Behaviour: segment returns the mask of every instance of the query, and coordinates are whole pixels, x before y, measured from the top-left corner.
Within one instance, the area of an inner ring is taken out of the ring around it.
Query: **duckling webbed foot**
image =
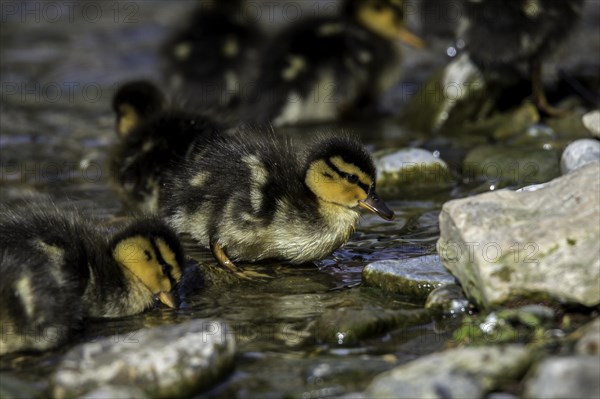
[[[212,253],[215,258],[220,265],[242,279],[253,281],[270,278],[270,276],[263,274],[251,271],[245,271],[237,266],[230,260],[225,251],[218,243],[211,242],[210,247]]]

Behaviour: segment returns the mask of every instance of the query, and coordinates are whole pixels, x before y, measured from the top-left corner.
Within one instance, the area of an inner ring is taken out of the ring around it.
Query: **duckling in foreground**
[[[574,28],[580,17],[584,0],[463,0],[464,16],[459,27],[458,37],[464,40],[471,59],[485,70],[499,66],[511,65],[527,61],[532,79],[532,89],[534,100],[540,110],[550,115],[559,115],[564,112],[553,107],[548,103],[542,83],[542,61],[552,54]]]
[[[394,41],[399,40],[417,47],[423,47],[423,42],[404,27],[404,0],[344,0],[340,16],[334,17],[312,18],[295,24],[278,35],[264,50],[255,94],[249,100],[249,119],[259,122],[270,122],[276,126],[289,124],[325,122],[348,116],[358,110],[375,105],[380,96],[398,82],[400,75],[400,48]]]
[[[64,344],[74,331],[82,327],[82,320],[87,317],[119,317],[139,313],[151,307],[156,297],[168,307],[177,307],[173,291],[183,272],[183,253],[176,234],[158,218],[137,219],[111,237],[76,213],[29,206],[17,209],[1,209],[0,232],[2,239],[0,246],[0,298],[2,305],[0,320],[2,331],[0,342],[0,355],[21,350],[44,350]]]
[[[120,87],[113,99],[113,108],[116,113],[118,142],[112,149],[109,161],[110,174],[113,185],[124,200],[131,208],[148,212],[156,212],[158,208],[158,199],[163,181],[169,170],[177,165],[179,160],[183,159],[195,140],[208,137],[220,130],[219,126],[208,117],[168,107],[162,93],[155,85],[148,81],[141,80],[129,82]]]
[[[169,224],[180,233],[188,233],[202,245],[211,249],[214,256],[220,264],[233,271],[237,270],[232,261],[244,261],[253,262],[265,259],[277,259],[297,264],[313,261],[327,256],[347,241],[359,221],[359,206],[389,220],[395,215],[377,195],[375,189],[376,170],[370,155],[358,141],[347,137],[331,137],[317,140],[303,156],[287,142],[256,132],[241,132],[235,137],[219,137],[209,143],[196,146],[180,169],[174,174],[160,203],[162,212]]]

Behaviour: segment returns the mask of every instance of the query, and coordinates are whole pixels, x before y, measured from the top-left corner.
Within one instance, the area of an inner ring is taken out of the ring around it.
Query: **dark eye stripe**
[[[330,160],[331,159],[326,159],[325,161],[327,165],[328,166],[337,173],[340,177],[344,178],[348,178],[346,177],[349,176],[349,174],[342,171],[333,164]],[[369,185],[362,183],[359,179],[356,184],[368,194],[369,192]]]
[[[173,266],[167,263],[162,256],[162,254],[158,248],[154,240],[150,240],[153,249],[156,254],[157,258],[157,262],[162,266],[162,270],[169,280],[172,286],[173,286],[177,283],[176,282],[172,274]]]

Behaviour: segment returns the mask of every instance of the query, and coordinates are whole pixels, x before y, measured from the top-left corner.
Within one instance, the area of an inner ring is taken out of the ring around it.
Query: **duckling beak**
[[[174,295],[170,292],[160,292],[159,295],[159,299],[162,303],[171,308],[177,308],[177,307]]]
[[[392,220],[395,215],[393,211],[382,201],[374,191],[371,191],[366,199],[359,201],[359,206],[370,211],[387,220]]]
[[[401,41],[415,48],[422,48],[426,47],[425,42],[420,38],[411,32],[404,28],[400,28],[397,34],[397,38]]]

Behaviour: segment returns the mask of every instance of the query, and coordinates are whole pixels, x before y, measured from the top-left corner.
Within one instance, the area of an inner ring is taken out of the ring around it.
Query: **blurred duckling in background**
[[[551,106],[546,97],[542,80],[542,61],[553,53],[574,28],[580,17],[584,0],[463,0],[464,16],[460,23],[458,35],[459,39],[463,39],[471,59],[485,71],[495,67],[511,65],[521,62],[527,62],[532,80],[533,99],[539,109],[549,115],[560,115],[564,112]]]
[[[171,109],[167,106],[164,96],[158,88],[149,81],[131,81],[119,88],[113,99],[113,109],[116,114],[117,133],[119,140],[112,150],[109,161],[110,175],[114,186],[124,201],[131,209],[149,212],[156,212],[158,207],[158,199],[163,180],[170,169],[178,165],[178,161],[183,159],[195,140],[215,134],[220,128],[209,117],[176,109]]]
[[[416,47],[423,47],[422,41],[407,30],[404,25],[403,0],[344,0],[340,16],[308,19],[293,25],[276,36],[263,53],[256,93],[249,99],[250,119],[260,122],[270,122],[276,126],[289,124],[325,122],[352,116],[359,110],[375,106],[380,96],[398,82],[400,75],[400,47],[395,41],[402,41]]]
[[[78,329],[82,328],[82,320],[87,317],[120,317],[139,313],[153,306],[156,297],[171,309],[177,306],[173,290],[182,276],[183,258],[182,249],[175,233],[158,218],[137,219],[110,238],[91,223],[84,221],[83,216],[76,213],[30,206],[17,209],[1,209],[0,234],[2,238],[0,250],[0,299],[2,303],[0,354],[25,350],[44,350],[61,345]]]
[[[254,65],[262,35],[252,20],[244,14],[244,0],[215,0],[213,1],[201,1],[186,25],[170,37],[168,41],[163,45],[164,75],[170,89],[179,93],[189,103],[196,106],[217,105],[228,107],[236,105],[239,101],[243,82],[252,80],[250,65]]]
[[[376,194],[375,180],[376,172],[371,156],[358,141],[345,137],[324,138],[314,143],[303,156],[287,142],[259,132],[245,131],[233,137],[219,137],[211,142],[196,146],[182,167],[174,174],[165,196],[161,197],[161,210],[167,221],[180,233],[188,233],[202,245],[211,249],[214,256],[221,265],[237,273],[237,269],[233,262],[241,261],[252,262],[268,259],[275,259],[297,264],[318,260],[330,254],[347,241],[357,225],[360,216],[358,208],[362,207],[388,220],[395,215]]]

